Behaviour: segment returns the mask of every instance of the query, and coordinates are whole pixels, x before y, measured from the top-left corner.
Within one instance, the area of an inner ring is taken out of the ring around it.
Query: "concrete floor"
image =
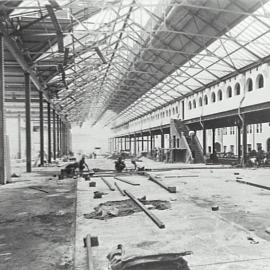
[[[123,244],[126,256],[174,252],[192,251],[193,254],[185,257],[191,269],[220,270],[270,270],[270,235],[264,231],[270,227],[270,191],[234,182],[238,176],[243,180],[270,186],[269,181],[269,169],[240,169],[224,167],[180,164],[165,164],[142,158],[145,168],[159,169],[170,168],[170,171],[157,171],[151,172],[167,185],[177,187],[177,194],[169,193],[153,182],[149,181],[147,177],[134,175],[121,177],[140,184],[140,186],[133,186],[120,182],[118,184],[138,197],[146,196],[148,200],[168,200],[172,207],[167,210],[151,210],[165,225],[165,229],[159,229],[142,211],[131,215],[104,220],[86,219],[83,215],[93,211],[93,208],[106,201],[127,200],[116,190],[111,192],[100,178],[92,178],[98,183],[96,188],[89,188],[89,182],[81,178],[77,180],[70,179],[60,180],[52,176],[62,168],[48,167],[35,169],[31,174],[22,173],[24,164],[13,167],[13,171],[22,176],[18,178],[13,178],[13,183],[0,187],[0,270],[50,270],[67,269],[86,270],[86,251],[83,245],[83,239],[88,233],[99,238],[99,247],[93,247],[95,270],[108,270],[107,254],[119,244]],[[103,159],[88,160],[89,168],[114,169],[114,161]],[[98,190],[107,193],[102,199],[93,199],[93,192]],[[219,205],[219,211],[214,212],[210,209],[214,205]],[[41,188],[49,193],[31,189],[30,187]],[[106,179],[113,184],[115,180],[109,177]],[[132,168],[131,162],[127,161],[128,168]]]
[[[145,196],[150,200],[160,199],[170,201],[172,209],[164,210],[153,210],[153,213],[165,223],[166,229],[160,229],[142,212],[137,213],[127,216],[104,220],[85,219],[83,215],[92,212],[94,207],[103,202],[127,199],[117,191],[110,191],[100,178],[94,178],[97,183],[97,188],[89,188],[89,182],[82,179],[78,179],[77,198],[76,241],[75,270],[86,270],[86,253],[82,240],[88,233],[99,238],[99,247],[93,248],[96,270],[107,269],[108,265],[106,255],[118,244],[123,244],[126,256],[170,252],[193,251],[192,255],[184,257],[188,262],[190,269],[219,270],[257,270],[270,269],[270,235],[265,232],[266,228],[270,226],[270,191],[260,189],[235,182],[236,177],[241,177],[245,181],[269,185],[269,169],[233,169],[223,168],[209,169],[205,165],[203,169],[189,169],[192,165],[181,165],[184,170],[178,170],[155,172],[167,186],[177,186],[177,194],[171,194],[143,176],[129,176],[124,178],[142,184],[138,186],[132,186],[119,181],[119,185],[139,197]],[[89,160],[90,167],[113,169],[113,160],[100,160]],[[149,168],[179,167],[179,165],[171,164],[157,163],[150,160],[143,159],[145,165]],[[93,193],[97,190],[108,193],[101,199],[93,199]],[[214,212],[210,209],[214,205],[219,205],[219,211]],[[106,179],[113,184],[114,180],[110,178]],[[234,175],[236,171],[240,175]],[[127,162],[129,167],[133,166]]]

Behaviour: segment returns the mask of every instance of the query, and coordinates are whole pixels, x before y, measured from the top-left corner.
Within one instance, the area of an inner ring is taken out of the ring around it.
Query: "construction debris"
[[[128,200],[112,201],[108,201],[104,203],[99,204],[98,206],[94,208],[94,212],[88,214],[84,214],[84,217],[88,219],[95,219],[104,220],[113,218],[118,217],[131,215],[137,212],[139,212],[143,210],[130,199],[126,199]],[[147,201],[146,198],[142,198],[138,200],[147,207],[151,207],[156,210],[163,210],[170,209],[171,205],[170,202],[166,201],[156,200],[151,200]]]
[[[103,197],[102,196],[107,194],[108,193],[104,193],[99,191],[95,191],[94,194],[94,199],[98,199]]]
[[[89,187],[96,187],[96,182],[89,182]]]
[[[213,206],[212,207],[212,211],[218,211],[219,210],[219,206],[215,206],[217,205]]]
[[[120,243],[115,249],[107,255],[107,257],[109,264],[111,270],[139,270],[137,269],[144,270],[189,270],[188,264],[182,257],[193,253],[189,251],[178,253],[155,254],[143,256],[133,256],[125,257],[123,247]]]

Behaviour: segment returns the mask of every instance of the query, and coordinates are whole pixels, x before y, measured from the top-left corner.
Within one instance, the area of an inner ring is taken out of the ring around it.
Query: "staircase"
[[[186,162],[190,162],[192,159],[194,163],[204,163],[203,149],[196,135],[197,134],[195,134],[191,136],[189,134],[190,130],[189,129],[181,120],[173,119],[172,118],[171,123],[177,131],[178,135],[182,141],[182,142],[186,147],[188,154],[186,160]]]

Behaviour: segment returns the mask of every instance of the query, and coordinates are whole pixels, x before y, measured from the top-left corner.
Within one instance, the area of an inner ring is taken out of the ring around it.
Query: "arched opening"
[[[220,89],[218,92],[218,100],[221,101],[223,97],[222,96],[222,91]]]
[[[208,105],[208,98],[206,94],[204,97],[204,105]]]
[[[196,102],[197,101],[193,100],[193,107],[195,110],[196,106]]]
[[[240,90],[241,92],[240,85],[239,83],[236,83],[234,91],[235,91],[235,95],[240,95]]]
[[[211,102],[214,103],[216,102],[216,96],[214,92],[211,94]]]
[[[227,89],[227,98],[231,98],[232,96],[232,89],[230,85]]]
[[[199,105],[201,108],[202,104],[202,98],[200,96],[199,101]]]
[[[250,78],[248,79],[246,85],[247,83],[246,87],[247,85],[247,91],[249,91],[249,92],[253,90],[253,83],[251,79]]]
[[[175,113],[175,108],[173,108],[173,116]]]
[[[256,88],[263,88],[264,86],[264,78],[262,74],[259,74],[256,79]]]
[[[188,106],[189,110],[193,109],[192,108],[192,104],[191,101],[189,101]]]

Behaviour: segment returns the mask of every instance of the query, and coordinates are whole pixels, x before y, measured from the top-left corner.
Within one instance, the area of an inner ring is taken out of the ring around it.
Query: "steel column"
[[[144,137],[142,133],[141,135],[141,139],[142,139],[141,143],[141,147],[142,147],[141,151],[144,151]]]
[[[164,139],[164,134],[162,131],[161,136],[161,148],[163,149],[165,144],[164,141],[165,137]]]
[[[53,112],[53,159],[56,160],[56,114],[54,109]]]
[[[4,70],[4,48],[3,37],[4,36],[0,35],[0,184],[5,184],[6,182],[6,169],[5,171],[6,165],[5,154],[6,150],[5,137],[5,91]]]
[[[56,120],[58,121],[56,122],[57,126],[57,131],[56,136],[57,134],[56,142],[57,142],[56,146],[57,152],[57,157],[59,157],[59,153],[60,143],[59,145],[60,137],[60,125],[59,120],[59,116],[58,114]]]
[[[49,101],[47,104],[47,112],[48,122],[47,120],[48,124],[48,163],[51,163],[52,159],[51,143],[51,109]]]
[[[44,123],[43,106],[43,93],[41,92],[39,92],[39,108],[40,132],[40,165],[43,166],[44,164]]]
[[[153,136],[151,132],[150,133],[150,151],[154,150],[153,149]]]
[[[18,114],[18,159],[21,159],[22,157],[22,149],[21,145],[22,147],[21,138],[21,116],[22,115]]]
[[[25,73],[25,104],[26,130],[26,170],[27,172],[31,172],[32,168],[31,159],[32,158],[31,155],[31,88],[30,75],[29,73]]]
[[[244,166],[246,165],[247,157],[247,126],[244,115],[243,117],[243,121],[242,125],[243,133],[242,132],[243,139],[242,139],[243,141],[242,146],[243,144],[242,149],[242,165]]]
[[[242,126],[238,125],[238,160],[240,163],[241,159],[241,127]]]
[[[62,154],[62,122],[60,118],[59,119],[59,156],[63,155]]]
[[[137,152],[137,148],[136,143],[137,145],[136,140],[136,134],[134,134],[134,154],[135,156]]]
[[[213,127],[212,132],[212,153],[215,153],[215,130]]]
[[[206,130],[207,129],[203,128],[203,155],[206,155],[206,146],[207,148],[206,141]]]

